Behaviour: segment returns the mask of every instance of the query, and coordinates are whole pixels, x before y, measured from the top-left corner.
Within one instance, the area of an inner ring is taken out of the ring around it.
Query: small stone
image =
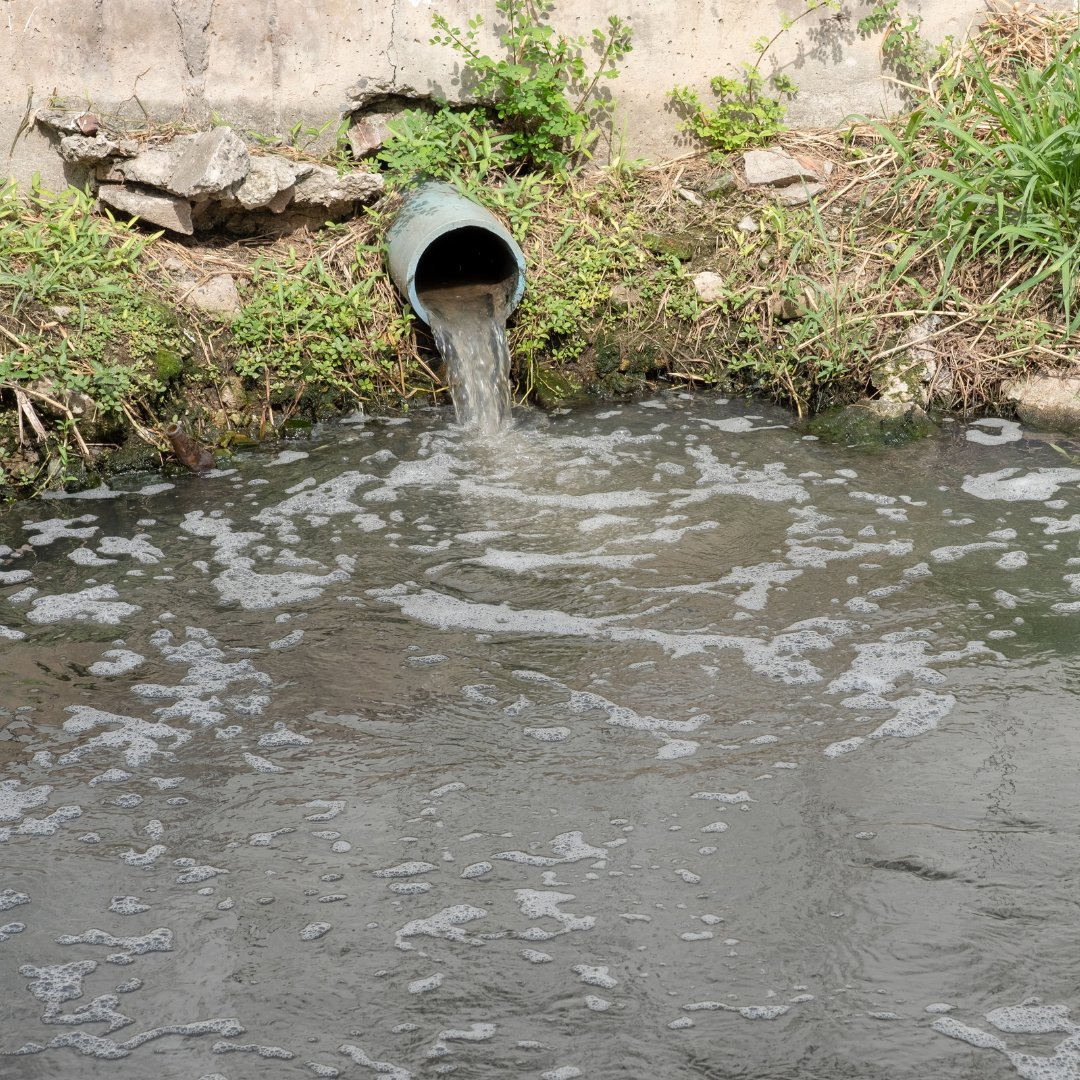
[[[1004,384],[1003,389],[1007,400],[1013,402],[1018,416],[1026,424],[1038,429],[1072,434],[1080,431],[1080,376],[1050,375],[1036,375]]]
[[[136,216],[149,223],[185,235],[192,234],[191,204],[186,200],[164,193],[146,191],[122,185],[102,184],[98,190],[98,199],[103,205],[131,216]]]
[[[726,172],[708,180],[700,188],[702,194],[711,199],[718,199],[738,188],[738,181],[734,173]]]
[[[795,300],[789,297],[774,296],[769,298],[767,306],[770,316],[780,321],[791,321],[805,316],[805,308]]]
[[[624,283],[619,283],[612,287],[609,294],[609,302],[612,310],[618,313],[625,313],[638,305],[641,299],[640,295],[635,289]]]
[[[705,205],[705,200],[702,195],[697,192],[687,188],[680,187],[675,189],[680,198],[698,207]]]
[[[818,181],[822,178],[820,173],[792,155],[781,149],[747,150],[743,155],[743,163],[747,185],[782,187],[801,181]]]
[[[185,300],[193,306],[210,313],[224,316],[231,321],[239,313],[241,302],[234,278],[229,273],[219,273],[191,289],[185,296]]]
[[[722,276],[712,271],[702,271],[695,275],[693,279],[695,290],[699,298],[707,303],[715,302],[725,296],[725,284]]]
[[[739,221],[737,227],[739,231],[750,234],[758,233],[759,229],[758,223],[750,216],[748,215]]]
[[[807,431],[829,441],[850,446],[865,446],[898,445],[928,436],[938,430],[925,411],[913,403],[902,403],[876,399],[864,399],[853,404],[829,409],[811,418],[806,425]]]

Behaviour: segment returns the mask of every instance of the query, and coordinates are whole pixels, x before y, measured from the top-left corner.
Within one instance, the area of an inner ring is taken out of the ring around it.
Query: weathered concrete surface
[[[97,114],[143,123],[145,110],[154,120],[186,120],[204,128],[213,111],[237,130],[282,134],[299,121],[306,127],[338,121],[348,109],[349,91],[361,79],[453,97],[461,93],[456,55],[430,43],[432,14],[437,10],[458,26],[476,12],[495,23],[494,0],[322,0],[317,4],[292,4],[269,0],[0,0],[0,172],[25,180],[36,170],[53,186],[81,178],[77,167],[65,166],[44,132],[21,129],[29,98],[34,109],[46,105],[52,92],[72,102],[89,103]],[[709,78],[753,57],[750,43],[802,9],[802,0],[679,0],[677,7],[652,0],[565,0],[555,12],[555,26],[568,32],[587,32],[614,14],[630,19],[635,46],[617,80],[602,83],[619,101],[614,152],[661,159],[691,147],[679,133],[665,93],[676,84],[694,84],[707,99]],[[847,19],[838,20],[827,10],[801,20],[769,53],[764,68],[782,67],[802,88],[789,113],[793,123],[834,124],[851,112],[879,114],[889,107],[888,86],[879,73],[879,39],[861,39],[854,27],[867,5],[849,3]],[[949,5],[922,3],[929,36],[963,35],[981,6],[978,0],[957,0]]]

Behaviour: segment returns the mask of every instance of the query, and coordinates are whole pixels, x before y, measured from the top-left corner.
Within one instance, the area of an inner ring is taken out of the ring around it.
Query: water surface
[[[1079,1077],[1077,901],[1080,467],[1009,423],[956,424],[943,438],[875,456],[804,439],[779,411],[673,395],[636,405],[548,417],[524,412],[498,440],[467,439],[441,412],[340,425],[276,454],[252,454],[205,478],[132,478],[112,489],[18,506],[0,520],[0,1078],[167,1080],[391,1076],[925,1080]]]

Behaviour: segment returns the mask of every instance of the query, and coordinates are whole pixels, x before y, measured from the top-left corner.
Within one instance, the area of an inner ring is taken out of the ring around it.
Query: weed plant
[[[610,16],[604,29],[594,29],[589,37],[560,35],[549,23],[555,0],[496,0],[495,9],[504,22],[498,37],[506,56],[495,58],[482,51],[480,42],[481,16],[472,17],[465,28],[452,27],[444,16],[435,15],[432,43],[447,46],[461,57],[468,76],[467,89],[482,101],[490,102],[508,138],[505,145],[510,158],[524,167],[559,172],[590,155],[599,136],[602,120],[609,111],[609,102],[597,94],[601,81],[618,76],[618,63],[633,49],[630,24],[615,15]],[[585,55],[588,48],[597,55],[591,67]]]
[[[1080,256],[1080,159],[1076,152],[1076,133],[1080,128],[1080,46],[1075,36],[1068,40],[1045,66],[1014,66],[1008,80],[994,76],[977,50],[966,59],[958,75],[941,90],[939,99],[920,106],[900,132],[878,128],[902,164],[894,192],[912,202],[925,227],[899,259],[900,270],[925,253],[928,241],[942,252],[939,295],[946,294],[960,263],[977,261],[995,269],[1010,284],[1006,296],[1028,292],[1048,280],[1057,282],[1057,302],[1069,333],[1080,328],[1080,314],[1077,310],[1077,263]]]

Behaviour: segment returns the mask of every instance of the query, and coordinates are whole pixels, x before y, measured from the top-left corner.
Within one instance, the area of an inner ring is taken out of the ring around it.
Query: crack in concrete
[[[214,10],[215,0],[170,0],[170,6],[180,31],[182,55],[190,78],[201,96],[208,64],[208,37],[207,32]]]
[[[391,87],[397,87],[397,76],[399,64],[395,61],[394,56],[396,49],[396,30],[398,7],[398,0],[392,0],[391,7],[390,35],[386,55],[391,71],[391,78],[390,83]]]

